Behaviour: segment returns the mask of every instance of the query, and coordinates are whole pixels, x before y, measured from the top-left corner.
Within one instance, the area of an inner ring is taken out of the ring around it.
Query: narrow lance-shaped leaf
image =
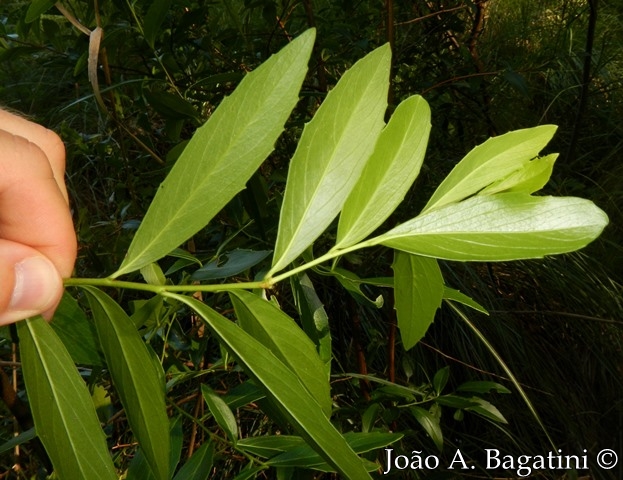
[[[164,293],[168,297],[173,298],[189,306],[199,314],[214,333],[238,359],[247,373],[252,376],[276,405],[280,405],[283,413],[288,416],[291,423],[298,432],[331,465],[346,478],[356,480],[370,478],[363,464],[342,436],[321,411],[321,407],[300,382],[296,375],[263,345],[243,330],[209,307],[194,298],[171,293]]]
[[[116,302],[103,292],[94,287],[84,286],[92,310],[102,349],[115,387],[118,393],[133,433],[137,439],[156,479],[167,479],[169,474],[170,447],[169,422],[166,410],[163,376],[160,365],[156,364],[130,318]]]
[[[536,197],[519,193],[503,193],[491,196],[478,196],[419,216],[372,240],[371,243],[381,244],[410,253],[450,260],[467,261],[501,261],[534,258],[569,252],[582,248],[598,237],[608,222],[608,216],[590,201],[573,197]]]
[[[448,204],[460,201],[478,192],[492,183],[505,177],[514,171],[520,169],[540,152],[550,140],[558,127],[551,125],[544,125],[527,129],[513,131],[500,136],[491,138],[468,153],[453,169],[436,190],[421,213],[440,208]]]
[[[383,117],[386,109],[391,53],[389,45],[384,45],[367,55],[346,72],[327,96],[311,121],[306,125],[290,165],[282,208],[272,270],[268,276],[282,269],[291,262],[319,237],[338,214],[356,182],[373,149],[384,122]]]
[[[136,270],[163,257],[201,229],[244,187],[248,179],[273,149],[288,117],[298,100],[298,93],[307,70],[307,64],[314,41],[314,30],[310,29],[246,76],[231,96],[225,98],[207,122],[198,129],[160,187],[131,244],[122,265],[113,277]]]
[[[405,350],[412,348],[425,334],[434,319],[435,314],[441,303],[444,291],[443,278],[436,259],[395,251],[394,260],[392,267],[394,271],[394,293],[396,314],[401,337]]]
[[[251,293],[241,290],[229,292],[239,323],[243,329],[266,347],[296,374],[301,382],[320,405],[324,414],[329,417],[331,412],[332,404],[330,393],[329,379],[325,372],[325,365],[321,360],[312,341],[290,317],[273,304]]]
[[[65,479],[83,479],[92,478],[116,480],[117,477],[99,421],[87,387],[76,368],[69,354],[48,323],[41,316],[17,322],[23,375],[36,430],[48,454],[58,478]]]
[[[346,201],[339,220],[337,240],[335,248],[343,248],[353,245],[368,236],[388,218],[401,202],[418,175],[423,162],[431,126],[430,119],[430,108],[421,96],[412,96],[400,104],[381,133],[371,156],[366,164],[358,181]]]
[[[207,385],[202,384],[201,389],[204,400],[205,400],[212,415],[219,426],[227,435],[230,441],[236,442],[238,438],[238,428],[236,419],[232,411],[222,398]]]

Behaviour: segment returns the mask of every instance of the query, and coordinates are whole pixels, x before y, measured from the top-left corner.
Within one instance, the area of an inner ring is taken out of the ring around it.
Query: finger
[[[55,179],[66,201],[68,201],[68,197],[64,179],[65,169],[65,148],[63,142],[57,134],[50,130],[38,124],[31,122],[24,118],[0,109],[0,128],[5,131],[24,138],[38,146],[45,154],[50,164]]]
[[[71,217],[65,198],[62,193],[46,156],[37,145],[23,138],[0,130],[0,238],[31,247],[50,259],[63,277],[71,276],[76,255],[76,240]]]
[[[62,280],[55,266],[51,261],[36,250],[18,243],[11,242],[6,240],[0,240],[0,325],[4,325],[36,315],[43,314],[45,318],[49,320],[60,300],[63,290]]]

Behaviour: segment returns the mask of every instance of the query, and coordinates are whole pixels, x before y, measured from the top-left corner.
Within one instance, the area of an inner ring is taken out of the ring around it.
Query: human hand
[[[64,181],[65,151],[62,141],[55,133],[39,125],[0,109],[0,326],[39,314],[50,320],[62,296],[62,278],[71,276],[76,257],[77,243],[68,203],[67,193]]]

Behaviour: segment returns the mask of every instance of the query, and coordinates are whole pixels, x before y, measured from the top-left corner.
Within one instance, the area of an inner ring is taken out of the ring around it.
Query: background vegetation
[[[389,41],[394,51],[390,106],[417,92],[431,104],[433,128],[422,175],[391,223],[409,218],[419,211],[437,184],[467,151],[490,136],[547,122],[561,126],[548,149],[561,153],[546,193],[589,197],[608,213],[611,223],[602,238],[581,253],[515,264],[443,264],[445,281],[479,301],[492,315],[470,314],[470,319],[500,354],[526,390],[554,443],[565,452],[596,452],[605,447],[623,453],[623,357],[621,275],[623,268],[621,195],[623,190],[622,141],[623,91],[623,5],[606,0],[471,0],[391,2],[343,0],[129,1],[62,1],[60,10],[44,1],[40,12],[29,10],[30,2],[8,0],[0,8],[0,102],[58,131],[68,145],[68,181],[80,247],[77,271],[83,277],[103,277],[116,269],[157,187],[192,133],[247,73],[309,26],[318,27],[317,41],[301,101],[274,153],[240,196],[233,200],[219,217],[218,226],[200,233],[187,248],[206,260],[236,248],[264,250],[273,245],[287,167],[301,129],[328,90],[351,64],[375,47]],[[357,295],[346,295],[333,278],[310,274],[329,317],[333,340],[334,372],[372,374],[399,384],[429,388],[436,372],[449,366],[448,392],[467,380],[493,380],[513,389],[512,395],[486,395],[510,423],[501,427],[480,417],[441,417],[446,456],[457,448],[477,459],[482,449],[495,447],[510,453],[538,454],[552,449],[546,435],[487,348],[451,309],[442,309],[423,341],[405,354],[396,336],[391,297],[381,288],[364,291],[368,298],[386,297],[381,309]],[[169,402],[174,413],[184,412],[184,456],[190,456],[208,435],[200,426],[205,418],[201,382],[226,395],[237,383],[240,372],[212,369],[222,353],[195,319],[177,320],[166,334],[153,331],[170,382]],[[415,418],[399,414],[393,393],[369,382],[339,375],[333,385],[335,421],[347,423],[374,416],[376,426],[406,433],[397,450],[418,447],[435,454],[436,447]],[[104,372],[91,373],[94,395],[102,395],[102,415],[117,464],[123,469],[135,453],[127,425]],[[31,445],[2,453],[0,469],[7,477],[30,478],[46,464]],[[23,392],[9,329],[4,330],[2,349],[5,391]],[[245,437],[274,432],[280,428],[249,405],[237,413]],[[89,39],[68,18],[91,30],[100,26],[104,32],[96,82],[88,75]],[[247,464],[222,445],[216,453],[214,478],[234,478]],[[379,258],[362,254],[348,259],[362,276],[384,276]],[[1,439],[14,435],[13,412],[3,408]],[[621,479],[623,470],[591,469],[592,478]],[[139,306],[130,294],[117,292],[117,299],[131,311]],[[285,310],[294,300],[285,287],[276,294]]]

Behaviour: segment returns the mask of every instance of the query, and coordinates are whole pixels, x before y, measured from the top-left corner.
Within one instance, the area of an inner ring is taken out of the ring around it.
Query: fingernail
[[[15,265],[15,283],[11,299],[8,310],[15,313],[19,312],[24,314],[24,317],[38,314],[52,307],[52,303],[57,297],[59,289],[62,288],[62,281],[54,265],[46,258],[42,256],[38,256],[25,259]]]

